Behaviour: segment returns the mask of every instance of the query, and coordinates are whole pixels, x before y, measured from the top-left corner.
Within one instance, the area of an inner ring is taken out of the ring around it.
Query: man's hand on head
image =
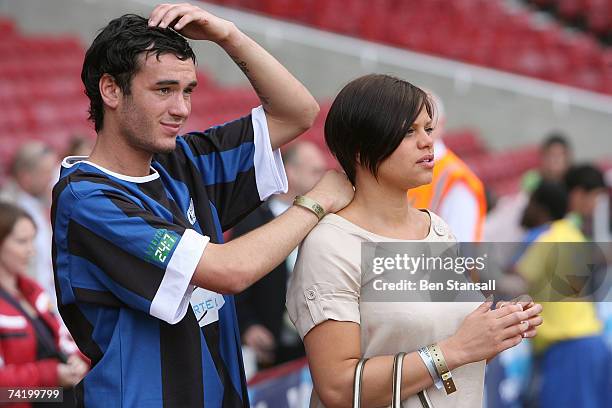
[[[196,40],[208,40],[217,43],[221,43],[228,40],[238,30],[232,22],[222,19],[194,5],[187,3],[180,3],[178,4],[160,4],[152,11],[149,20],[149,26],[164,28],[171,28],[188,38]]]

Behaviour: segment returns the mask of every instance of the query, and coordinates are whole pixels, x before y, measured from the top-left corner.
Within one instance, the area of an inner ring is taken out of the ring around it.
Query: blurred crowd
[[[25,142],[13,158],[9,171],[11,177],[0,190],[0,385],[16,387],[64,387],[64,401],[71,401],[70,395],[89,369],[89,360],[81,354],[57,312],[57,302],[55,294],[51,251],[52,233],[50,218],[52,188],[59,176],[59,155],[43,142]],[[88,155],[92,145],[90,139],[74,137],[67,155]],[[69,407],[69,402],[63,402],[56,406]],[[46,406],[55,406],[54,402]]]

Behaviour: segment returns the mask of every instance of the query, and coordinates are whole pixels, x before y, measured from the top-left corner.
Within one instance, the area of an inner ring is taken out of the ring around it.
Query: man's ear
[[[120,87],[119,87],[114,78],[114,77],[109,74],[103,74],[99,82],[99,90],[103,101],[105,105],[112,109],[116,109],[123,94]]]

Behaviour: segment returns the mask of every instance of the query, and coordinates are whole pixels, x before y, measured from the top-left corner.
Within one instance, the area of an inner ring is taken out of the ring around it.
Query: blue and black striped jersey
[[[270,195],[286,190],[286,180],[279,151],[271,151],[264,110],[259,106],[246,117],[205,131],[178,137],[175,152],[153,156],[150,176],[130,177],[114,173],[81,157],[64,159],[60,179],[54,189],[52,216],[54,273],[60,313],[82,352],[92,360],[92,369],[77,388],[78,403],[87,407],[246,407],[248,401],[233,297],[194,287],[189,283],[207,242],[222,243],[223,231],[234,225]]]

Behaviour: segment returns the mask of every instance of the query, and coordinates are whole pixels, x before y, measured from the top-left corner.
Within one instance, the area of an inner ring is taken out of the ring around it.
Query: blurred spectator
[[[285,304],[286,286],[297,256],[297,247],[287,259],[266,276],[254,284],[236,297],[236,305],[243,344],[254,350],[260,367],[266,367],[288,361],[304,355],[303,345],[292,324],[286,315]],[[295,196],[304,194],[311,189],[322,176],[327,168],[325,157],[318,147],[311,142],[299,141],[289,146],[283,155],[284,164],[289,186],[286,194],[276,195],[265,202],[234,228],[234,237],[244,234],[270,221],[284,212],[291,206]]]
[[[598,200],[602,196],[607,193],[607,187],[602,172],[594,166],[588,165],[573,166],[565,176],[565,183],[569,193],[569,206],[575,225],[590,239],[592,236],[592,225],[593,217]]]
[[[528,232],[524,241],[531,241],[530,235],[536,233],[536,230],[540,230],[544,227],[549,227],[549,223],[563,218],[567,212],[568,204],[568,199],[564,184],[543,180],[531,195],[522,217],[521,224]]]
[[[542,143],[540,149],[540,164],[538,169],[527,172],[523,177],[521,182],[522,190],[514,196],[502,198],[498,201],[495,209],[488,214],[484,228],[484,240],[499,242],[521,242],[526,231],[520,226],[520,221],[529,199],[529,194],[537,188],[541,180],[562,183],[565,173],[572,162],[573,156],[571,147],[565,136],[559,133],[552,133]]]
[[[413,201],[413,206],[417,208],[427,208],[439,215],[447,223],[459,242],[474,242],[481,241],[487,205],[484,187],[480,180],[461,159],[445,146],[443,139],[445,130],[446,118],[444,106],[438,97],[431,93],[430,95],[435,103],[437,116],[435,128],[432,134],[434,141],[434,158],[435,164],[432,183],[411,190],[407,193]]]
[[[508,270],[508,275],[506,275],[500,284],[500,292],[509,298],[515,297],[527,292],[529,288],[526,285],[525,280],[515,273],[515,268],[517,263],[525,253],[528,248],[544,233],[550,229],[552,222],[563,219],[567,213],[568,205],[568,197],[564,183],[559,183],[543,180],[529,198],[521,218],[520,224],[526,231],[517,252],[512,254],[511,253]]]
[[[567,193],[563,184],[543,180],[530,197],[521,220],[521,224],[527,232],[517,252],[512,254],[508,273],[498,284],[498,289],[504,298],[512,298],[528,292],[524,279],[515,273],[514,266],[521,258],[525,252],[542,233],[549,229],[552,222],[563,218],[567,211]],[[488,406],[493,406],[497,408],[516,408],[529,406],[532,398],[535,387],[532,380],[532,359],[531,346],[528,340],[516,347],[501,353],[499,357],[488,364],[486,381]],[[502,243],[504,249],[509,248]]]
[[[531,345],[528,340],[516,347],[502,353],[499,357],[488,364],[486,382],[488,401],[488,405],[498,408],[514,408],[530,406],[535,388],[532,373],[532,360]],[[514,265],[537,238],[550,227],[550,223],[563,218],[567,211],[567,194],[563,184],[543,180],[532,194],[522,216],[521,225],[528,231],[517,252],[513,254],[509,270],[513,272]],[[505,297],[510,298],[521,295],[528,290],[523,279],[517,273],[508,273],[497,287]]]
[[[89,366],[78,356],[76,346],[68,338],[68,332],[62,329],[58,318],[52,311],[49,296],[32,280],[24,275],[34,252],[33,244],[36,233],[36,228],[32,219],[24,210],[11,204],[0,202],[0,387],[45,387],[60,386],[70,388],[75,386],[87,372]],[[71,391],[65,389],[63,407],[70,407]],[[30,406],[28,403],[15,406]],[[45,403],[49,407],[56,405]]]
[[[523,177],[521,183],[522,189],[529,193],[537,188],[541,180],[545,180],[553,182],[562,182],[565,174],[572,162],[573,153],[570,145],[566,137],[560,133],[553,133],[545,139],[540,148],[540,164],[538,169],[528,171]]]
[[[539,356],[539,367],[542,381],[538,397],[538,406],[543,408],[566,406],[570,407],[593,408],[607,406],[612,399],[612,357],[602,335],[602,324],[597,316],[594,303],[586,301],[567,301],[563,302],[545,302],[542,314],[544,322],[533,341],[535,353]],[[572,252],[567,243],[585,242],[586,238],[580,229],[583,220],[592,215],[598,195],[606,190],[602,173],[593,166],[583,165],[570,168],[565,177],[565,186],[568,192],[567,201],[569,213],[563,218],[546,224],[546,218],[553,219],[558,217],[558,205],[550,204],[555,198],[543,193],[547,185],[543,184],[534,194],[523,220],[526,226],[534,226],[527,236],[532,244],[516,262],[516,270],[532,288],[544,288],[537,293],[554,293],[553,279],[568,278],[577,271],[570,270]],[[543,215],[542,197],[546,196],[548,215]],[[554,251],[549,243],[558,243],[565,246]]]
[[[94,144],[93,139],[88,137],[79,135],[75,135],[70,139],[69,143],[68,148],[62,157],[77,156],[89,156],[93,148]]]
[[[51,193],[53,184],[58,180],[58,159],[54,151],[42,142],[28,142],[17,151],[10,170],[12,178],[2,192],[0,198],[18,205],[26,211],[34,221],[38,232],[35,241],[35,252],[34,261],[30,267],[30,273],[51,297],[54,305],[56,304],[52,262],[51,255],[52,234],[50,216]]]

